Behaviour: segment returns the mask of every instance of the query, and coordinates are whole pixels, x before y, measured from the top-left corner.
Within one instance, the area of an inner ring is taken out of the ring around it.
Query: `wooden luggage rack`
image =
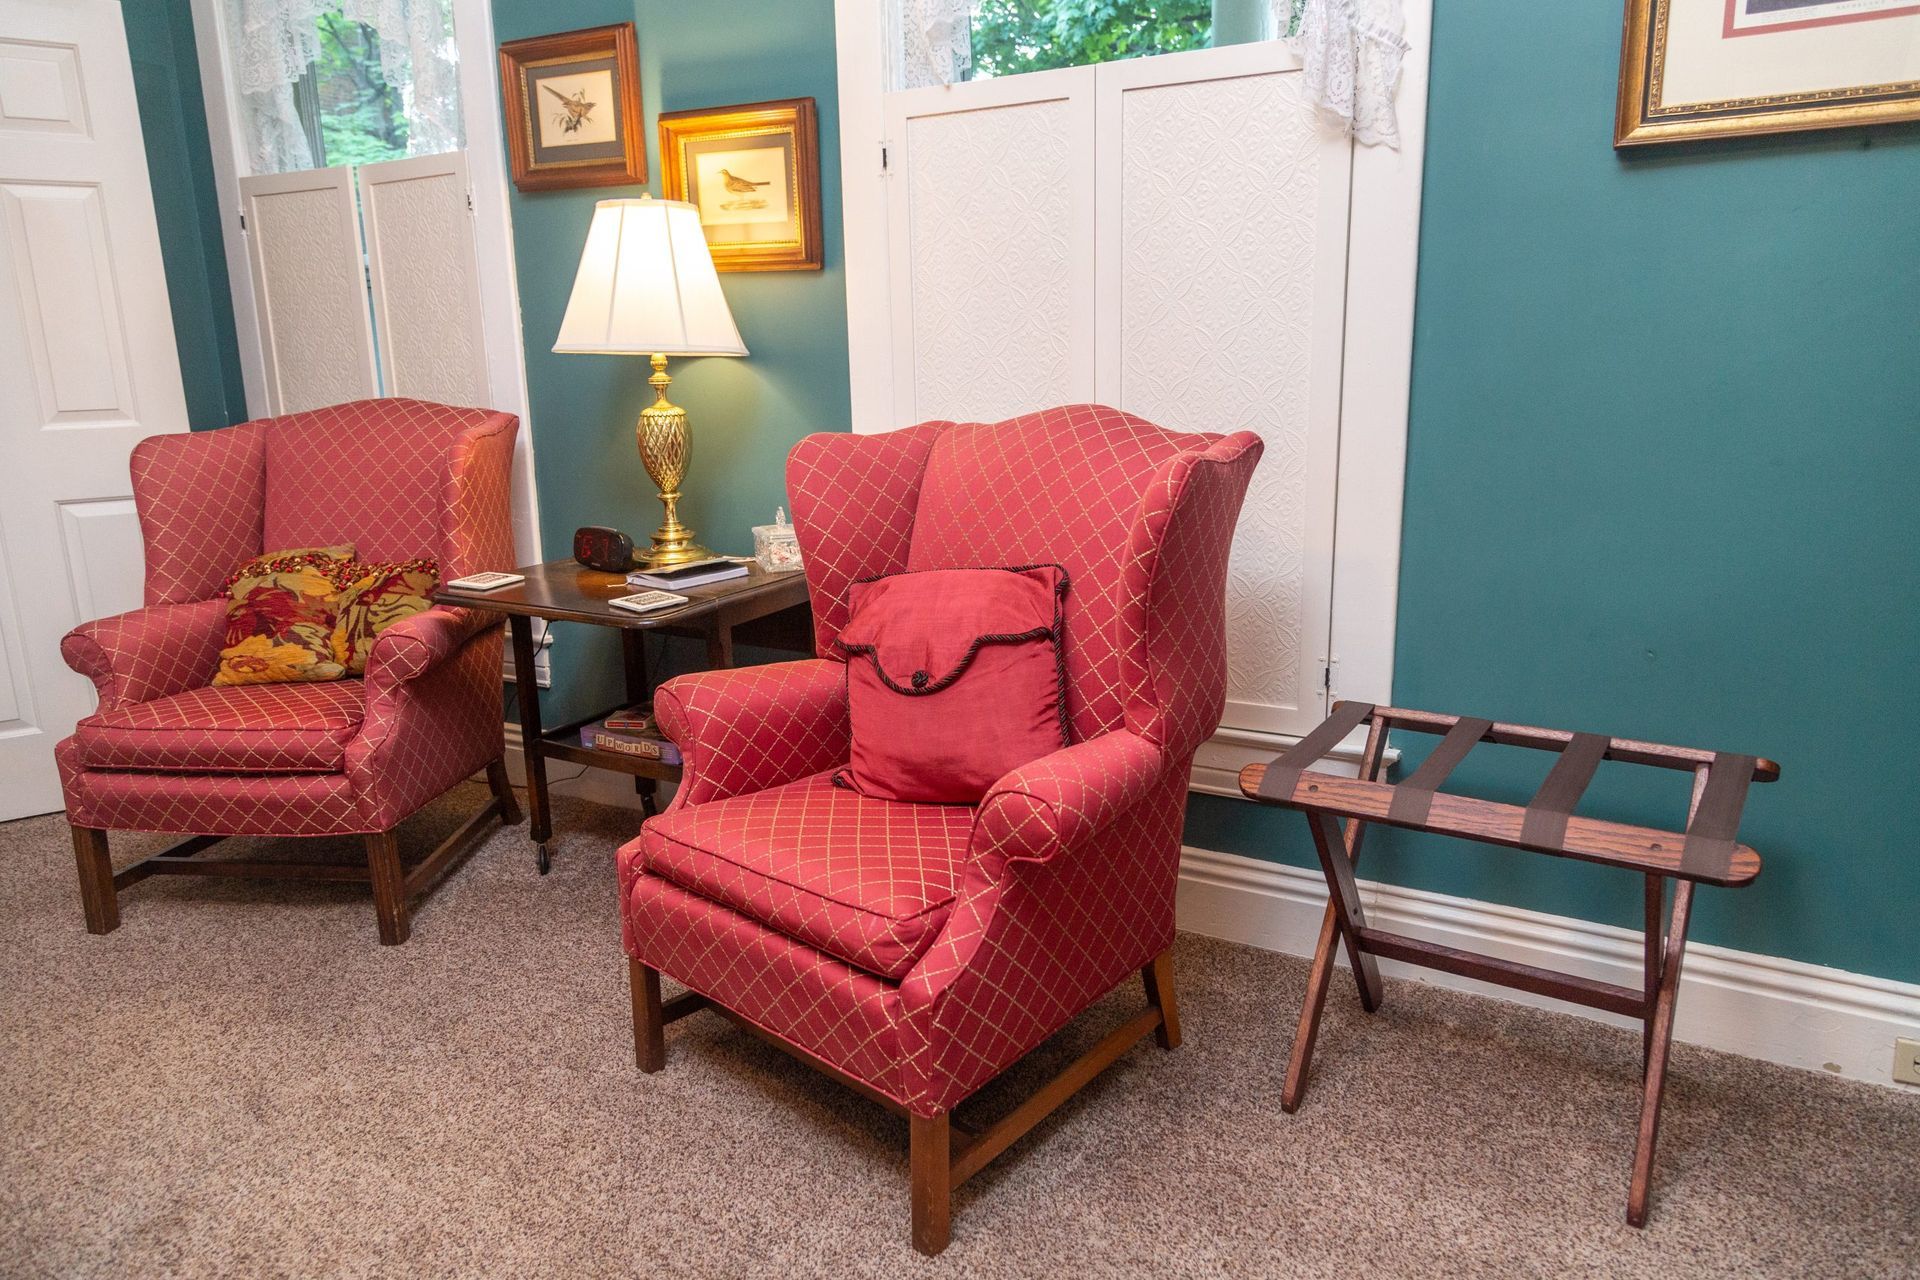
[[[1299,809],[1308,821],[1330,894],[1282,1094],[1283,1110],[1293,1113],[1304,1093],[1311,1056],[1339,945],[1347,950],[1364,1008],[1372,1013],[1382,1001],[1376,955],[1641,1019],[1644,1028],[1642,1105],[1626,1213],[1629,1224],[1644,1226],[1676,999],[1695,883],[1743,886],[1760,874],[1760,855],[1735,840],[1749,785],[1778,779],[1779,765],[1761,758],[1343,701],[1320,727],[1271,763],[1248,765],[1239,775],[1241,791],[1255,801]],[[1369,927],[1359,899],[1353,872],[1366,826],[1371,822],[1638,871],[1644,878],[1645,923],[1644,982],[1639,990],[1475,953]],[[1693,772],[1694,780],[1685,830],[1669,831],[1574,816],[1574,811],[1602,759]],[[1471,749],[1482,741],[1559,753],[1533,799],[1525,807],[1441,793],[1437,790]],[[1396,785],[1381,779],[1388,732],[1394,729],[1441,735],[1442,740],[1412,774]],[[1312,772],[1312,766],[1362,724],[1369,726],[1357,778]],[[1674,882],[1670,908],[1666,904],[1666,882]]]

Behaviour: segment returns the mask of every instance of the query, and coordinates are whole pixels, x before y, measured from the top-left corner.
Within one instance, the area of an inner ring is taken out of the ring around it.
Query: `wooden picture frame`
[[[689,202],[698,209],[716,267],[721,272],[819,270],[823,267],[817,113],[813,98],[803,98],[661,114],[658,124],[664,197]]]
[[[1618,148],[1673,141],[1865,125],[1920,119],[1920,0],[1626,0],[1614,145]]]
[[[632,22],[505,42],[499,48],[500,74],[512,179],[519,191],[533,191],[638,184],[648,180],[635,29]]]

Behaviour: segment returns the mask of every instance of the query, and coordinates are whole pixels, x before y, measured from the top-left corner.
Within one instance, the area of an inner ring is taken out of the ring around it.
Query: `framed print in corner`
[[[521,191],[531,191],[644,183],[647,176],[635,29],[632,22],[502,43],[498,54],[513,182]]]
[[[1838,127],[1920,119],[1920,0],[1627,0],[1615,137],[1615,147],[1691,139]]]
[[[819,270],[823,265],[817,119],[814,100],[807,98],[660,114],[659,127],[664,196],[692,203],[697,209],[716,268],[721,271]]]

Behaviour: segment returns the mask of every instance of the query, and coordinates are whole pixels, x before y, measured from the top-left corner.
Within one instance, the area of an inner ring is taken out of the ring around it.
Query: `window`
[[[896,0],[904,65],[899,83],[906,87],[991,78],[1262,40],[1273,37],[1272,0]]]
[[[457,51],[453,36],[451,0],[224,0],[222,43],[246,148],[245,173],[257,176],[447,153],[463,146]]]
[[[371,27],[334,13],[323,13],[315,19],[318,55],[295,88],[295,98],[313,154],[314,167],[377,162],[407,156],[408,120],[399,90],[388,83],[381,68],[381,38]]]

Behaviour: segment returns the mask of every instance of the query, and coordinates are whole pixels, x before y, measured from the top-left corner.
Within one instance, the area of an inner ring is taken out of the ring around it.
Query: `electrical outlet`
[[[1893,1079],[1898,1082],[1920,1086],[1920,1040],[1897,1038],[1894,1045]]]

